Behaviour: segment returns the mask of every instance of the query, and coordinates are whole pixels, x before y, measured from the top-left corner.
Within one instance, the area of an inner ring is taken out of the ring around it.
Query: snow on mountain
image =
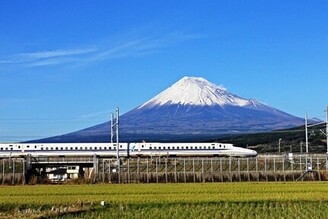
[[[250,104],[249,100],[240,97],[230,93],[224,87],[216,85],[210,82],[203,78],[199,77],[183,77],[183,78],[164,91],[153,98],[139,107],[139,109],[145,107],[161,106],[168,104],[193,105],[203,106],[206,105],[219,105],[221,106],[226,105],[241,106],[245,106]]]

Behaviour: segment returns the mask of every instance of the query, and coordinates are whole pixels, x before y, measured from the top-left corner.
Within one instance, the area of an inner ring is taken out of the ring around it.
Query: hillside
[[[212,140],[223,142],[229,142],[242,147],[248,146],[248,147],[256,150],[260,153],[265,153],[278,152],[279,139],[281,139],[281,152],[292,152],[297,153],[301,151],[301,146],[304,153],[305,151],[305,131],[304,126],[300,126],[294,128],[274,131],[270,132],[265,132],[249,134],[235,135],[229,135]],[[309,152],[324,153],[327,151],[326,141],[326,137],[320,130],[325,131],[325,125],[321,125],[314,128],[308,128],[309,148]]]

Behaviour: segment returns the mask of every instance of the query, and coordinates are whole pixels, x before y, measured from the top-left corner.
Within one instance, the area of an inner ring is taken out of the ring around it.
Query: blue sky
[[[327,105],[328,94],[326,86],[328,81],[328,1],[259,1],[141,1],[60,1],[56,0],[38,1],[1,1],[0,14],[0,142],[17,141],[50,136],[74,131],[107,121],[117,105],[123,113],[135,108],[171,85],[184,76],[198,76],[225,87],[231,92],[245,98],[253,98],[271,106],[302,118],[306,112],[311,117],[324,118],[324,110]]]

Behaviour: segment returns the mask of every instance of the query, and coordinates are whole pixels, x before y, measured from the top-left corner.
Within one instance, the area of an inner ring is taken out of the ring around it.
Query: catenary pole
[[[308,116],[306,113],[305,118],[305,133],[306,147],[306,153],[308,153]]]

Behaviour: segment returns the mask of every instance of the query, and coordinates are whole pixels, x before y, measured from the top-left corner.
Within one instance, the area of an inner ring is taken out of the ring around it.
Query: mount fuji
[[[145,103],[126,113],[120,117],[120,141],[139,141],[143,140],[152,141],[196,141],[206,140],[227,134],[250,133],[280,129],[303,125],[303,119],[294,116],[259,102],[254,99],[245,99],[229,92],[224,87],[215,85],[203,78],[197,77],[184,77],[167,89]],[[37,140],[44,142],[105,142],[110,140],[110,122],[106,122],[101,124],[75,132],[63,135]]]

